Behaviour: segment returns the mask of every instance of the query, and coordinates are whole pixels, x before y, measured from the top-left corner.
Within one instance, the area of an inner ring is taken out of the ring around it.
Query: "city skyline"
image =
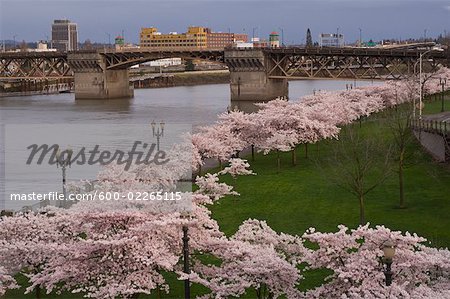
[[[97,42],[112,42],[115,36],[124,33],[127,42],[139,43],[139,30],[143,27],[157,26],[161,32],[183,32],[185,28],[192,25],[208,27],[215,31],[245,33],[250,37],[255,36],[267,38],[271,31],[282,31],[285,43],[297,44],[305,42],[306,28],[311,28],[313,40],[317,42],[319,33],[344,33],[346,42],[352,43],[358,40],[361,28],[363,40],[400,39],[428,37],[435,37],[446,32],[450,32],[450,2],[438,0],[430,1],[411,1],[401,0],[373,2],[350,0],[294,1],[256,1],[248,0],[243,2],[231,1],[212,1],[204,0],[184,2],[180,1],[113,1],[107,2],[102,0],[94,2],[80,1],[19,1],[1,0],[0,5],[0,39],[23,41],[48,40],[51,35],[51,24],[54,19],[70,19],[79,25],[79,41],[83,42],[87,39]]]

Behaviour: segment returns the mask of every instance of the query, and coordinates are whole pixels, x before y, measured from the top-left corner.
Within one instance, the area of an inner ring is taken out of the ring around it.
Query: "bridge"
[[[443,51],[423,49],[397,48],[386,49],[378,48],[327,48],[284,47],[280,48],[260,48],[244,49],[228,48],[224,50],[215,50],[203,49],[195,50],[182,48],[170,50],[156,49],[133,49],[121,51],[108,50],[100,51],[81,51],[65,53],[49,52],[0,52],[0,80],[73,78],[75,85],[75,99],[105,99],[110,98],[133,97],[133,90],[129,84],[129,67],[149,61],[174,57],[205,60],[224,63],[229,67],[231,79],[230,86],[232,100],[267,100],[288,95],[288,79],[315,78],[392,79],[405,78],[413,73],[420,55],[426,51],[423,62],[428,71],[435,69],[440,65],[450,65],[450,50]]]

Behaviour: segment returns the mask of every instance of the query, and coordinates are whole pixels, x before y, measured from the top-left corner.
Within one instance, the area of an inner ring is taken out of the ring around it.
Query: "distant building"
[[[178,48],[199,49],[207,47],[206,33],[206,28],[202,27],[189,27],[187,32],[179,34],[175,32],[172,32],[168,34],[161,34],[154,26],[149,28],[142,28],[140,34],[140,46],[146,48]]]
[[[272,32],[269,36],[269,43],[271,48],[278,48],[280,47],[279,34],[276,32]]]
[[[163,34],[157,31],[157,28],[152,27],[148,28],[142,28],[140,35],[140,46],[146,48],[164,48],[168,49],[172,48],[193,49],[222,49],[233,45],[238,42],[247,42],[248,38],[246,34],[242,34],[218,32],[213,32],[211,29],[203,27],[189,27],[187,33],[182,33],[172,32],[168,34]]]
[[[28,51],[33,52],[53,52],[57,50],[55,49],[49,49],[48,46],[47,42],[42,40],[38,42],[37,45],[36,49],[28,49]]]
[[[251,41],[253,45],[254,48],[265,48],[269,47],[269,42],[265,39],[261,39],[258,37],[254,37],[256,38],[252,38]]]
[[[73,51],[78,49],[78,39],[77,24],[72,22],[66,19],[64,20],[54,20],[52,27],[52,47],[60,51]]]
[[[180,65],[183,63],[181,58],[164,58],[166,59],[161,59],[153,61],[148,62],[147,64],[151,66],[157,66],[164,67]]]
[[[125,44],[124,39],[124,37],[122,36],[116,36],[115,41],[115,49],[118,50],[123,49]]]
[[[323,33],[319,35],[319,46],[322,47],[343,47],[344,45],[344,35],[342,34],[333,34]]]
[[[249,43],[239,42],[235,44],[235,47],[238,48],[254,48],[254,44],[253,43]]]
[[[207,32],[207,48],[210,49],[224,49],[224,48],[232,46],[238,43],[246,43],[249,37],[245,34],[229,33],[218,32],[214,32],[210,30],[212,29],[206,28]]]

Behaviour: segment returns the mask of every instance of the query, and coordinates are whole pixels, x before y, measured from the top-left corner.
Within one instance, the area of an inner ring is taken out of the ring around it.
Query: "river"
[[[162,119],[166,124],[166,131],[178,132],[213,123],[219,114],[227,111],[230,106],[230,93],[228,84],[209,85],[187,86],[150,89],[136,89],[134,98],[117,100],[74,100],[74,94],[63,94],[0,98],[0,151],[0,209],[17,209],[30,203],[17,202],[12,204],[5,200],[13,192],[24,192],[54,190],[60,191],[61,173],[54,165],[38,168],[23,164],[23,157],[27,152],[26,147],[31,144],[48,142],[53,145],[55,137],[59,138],[58,144],[69,144],[77,149],[87,143],[96,144],[105,144],[112,149],[122,145],[132,131],[134,140],[147,140],[152,137],[150,123],[154,119],[159,123]],[[346,84],[355,84],[354,80],[302,80],[289,82],[289,99],[294,101],[305,95],[312,94],[314,90],[341,90],[346,88]],[[92,179],[98,168],[87,171],[74,167],[68,170],[68,178],[77,180],[85,178]],[[358,86],[375,84],[370,81],[357,81]],[[170,136],[164,136],[166,145]],[[44,181],[35,179],[46,177]],[[172,130],[167,128],[172,123]]]

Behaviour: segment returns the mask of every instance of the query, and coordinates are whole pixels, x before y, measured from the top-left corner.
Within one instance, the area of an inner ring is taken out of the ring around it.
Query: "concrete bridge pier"
[[[288,98],[288,83],[287,79],[273,79],[268,76],[269,71],[275,66],[267,53],[259,49],[249,49],[247,50],[235,50],[225,51],[225,55],[224,60],[229,68],[231,80],[230,85],[231,97],[231,101],[267,101],[272,100],[278,97]]]
[[[68,55],[68,62],[74,73],[74,81],[75,99],[103,99],[126,98],[133,97],[134,91],[129,82],[129,69],[115,69],[111,70],[106,68],[105,58],[100,53],[72,53]]]

